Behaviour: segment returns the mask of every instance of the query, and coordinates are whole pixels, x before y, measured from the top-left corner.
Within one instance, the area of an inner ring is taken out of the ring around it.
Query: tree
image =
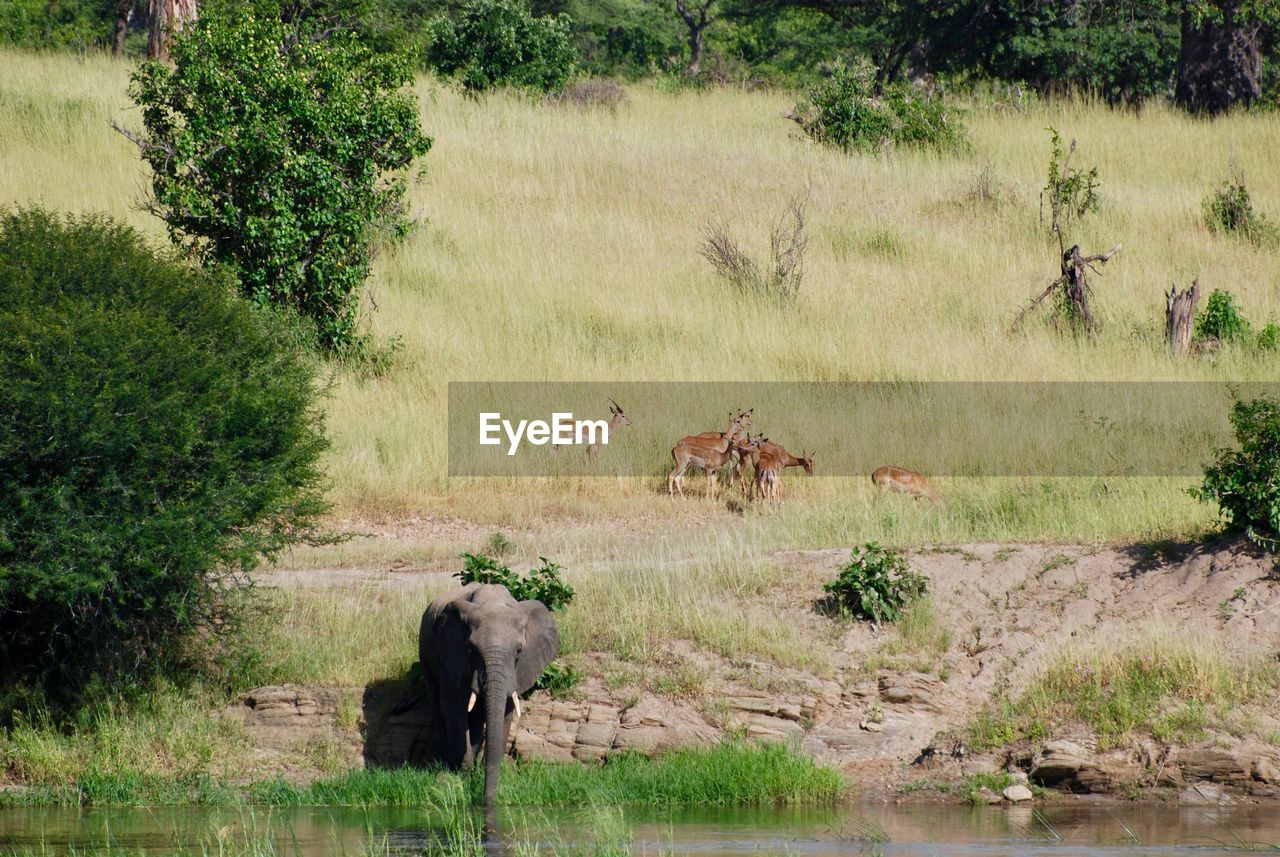
[[[197,260],[233,274],[242,293],[259,303],[285,306],[309,321],[321,346],[333,352],[358,353],[365,343],[357,331],[360,300],[378,234],[403,235],[409,224],[401,208],[409,166],[432,145],[419,126],[416,99],[404,89],[413,79],[412,62],[402,54],[377,54],[346,31],[325,35],[301,23],[283,23],[278,3],[256,0],[234,10],[216,7],[172,41],[173,68],[149,61],[133,75],[129,93],[143,110],[144,133],[118,129],[137,144],[152,173],[151,210],[166,222],[171,239]]]
[[[704,44],[704,33],[711,22],[710,11],[716,0],[703,0],[699,3],[691,0],[675,0],[675,8],[678,15],[684,22],[688,30],[689,59],[686,68],[686,74],[692,78],[700,73]]]
[[[326,447],[312,361],[296,351],[280,313],[257,309],[236,296],[225,281],[174,258],[158,256],[129,228],[95,216],[73,220],[36,210],[0,215],[0,488],[0,695],[33,690],[54,705],[75,703],[96,685],[124,689],[159,673],[176,678],[207,664],[235,635],[245,605],[244,572],[291,544],[311,539],[325,509],[320,459]],[[0,720],[12,709],[0,702]]]
[[[535,17],[517,0],[471,0],[456,16],[439,19],[432,28],[425,56],[427,63],[442,75],[454,76],[466,92],[477,93],[494,87],[507,86],[545,92],[561,89],[573,73],[575,57],[569,38],[570,26],[568,18],[562,15]]]
[[[163,61],[169,60],[169,44],[171,37],[196,21],[198,17],[197,0],[150,0],[149,11],[148,46],[148,58]],[[123,51],[123,39],[117,23],[117,39],[121,44],[121,54]]]
[[[1262,96],[1264,37],[1270,29],[1280,26],[1280,5],[1271,0],[1186,0],[1182,15],[1182,41],[1179,55],[1175,99],[1179,105],[1192,112],[1216,115],[1238,105],[1248,106]]]

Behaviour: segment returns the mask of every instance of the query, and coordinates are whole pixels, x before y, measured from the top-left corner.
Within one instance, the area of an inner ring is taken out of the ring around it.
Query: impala
[[[799,466],[803,468],[807,476],[813,476],[814,455],[802,451],[802,455],[798,457],[786,451],[781,445],[766,440],[760,447],[755,462],[755,478],[754,482],[756,495],[767,500],[777,500],[780,495],[782,470],[787,467]]]
[[[610,398],[610,418],[608,422],[608,431],[606,437],[612,438],[616,429],[623,426],[631,425],[631,421],[618,404],[614,400]],[[595,454],[599,444],[594,442],[586,444],[585,451],[585,455],[589,460],[594,459]]]
[[[735,443],[745,434],[745,427],[749,424],[752,411],[739,411],[737,418],[731,416],[728,429],[724,432],[707,432],[682,438],[671,451],[676,466],[668,476],[668,495],[683,494],[683,476],[690,467],[701,467],[707,476],[706,496],[708,500],[714,499],[714,488],[719,471],[731,462]]]
[[[584,436],[592,439],[583,446],[587,460],[593,460],[600,443],[599,436],[595,431],[583,432],[582,428],[591,425],[586,421],[576,420],[572,422],[571,437],[580,438]],[[605,423],[607,427],[604,434],[604,438],[612,438],[616,429],[623,426],[631,425],[631,420],[623,411],[616,401],[610,398],[610,419]],[[558,453],[560,449],[560,444],[552,445],[552,451]],[[595,425],[599,425],[598,421]]]
[[[928,498],[934,505],[943,506],[943,499],[922,474],[895,466],[882,466],[874,471],[871,478],[878,489],[895,491],[911,495],[917,499]]]

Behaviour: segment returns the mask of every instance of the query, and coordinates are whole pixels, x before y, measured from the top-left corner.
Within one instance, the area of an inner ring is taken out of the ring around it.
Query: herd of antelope
[[[683,479],[690,468],[702,468],[706,477],[706,499],[714,500],[720,472],[729,469],[732,483],[737,485],[747,497],[775,503],[781,498],[782,471],[789,467],[802,467],[808,477],[813,475],[815,455],[804,451],[798,457],[761,434],[752,438],[749,430],[754,409],[729,414],[729,423],[725,432],[709,431],[683,437],[671,451],[675,464],[667,479],[668,494],[683,496]],[[884,466],[875,470],[871,478],[876,487],[884,491],[895,491],[942,505],[942,498],[921,473],[894,466]],[[616,402],[611,400],[610,428],[631,423]],[[751,480],[747,480],[748,465],[754,470]]]

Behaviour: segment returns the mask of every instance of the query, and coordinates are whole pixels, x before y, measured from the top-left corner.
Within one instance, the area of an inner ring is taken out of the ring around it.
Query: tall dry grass
[[[551,484],[446,477],[446,384],[451,380],[1213,380],[1274,378],[1276,358],[1233,350],[1208,359],[1173,362],[1160,344],[1162,293],[1171,281],[1232,289],[1257,322],[1280,316],[1280,265],[1274,252],[1210,233],[1199,223],[1202,198],[1234,167],[1245,176],[1260,210],[1280,215],[1280,113],[1260,113],[1204,122],[1155,104],[1136,114],[1078,100],[1035,104],[1023,111],[975,101],[966,114],[975,147],[960,157],[901,151],[889,156],[846,156],[794,138],[787,93],[722,90],[668,94],[637,84],[617,112],[566,110],[503,94],[472,101],[425,77],[417,83],[425,128],[437,140],[408,202],[420,225],[407,242],[382,256],[370,282],[369,323],[380,338],[401,337],[404,350],[384,378],[338,377],[330,404],[332,494],[344,515],[368,518],[447,512],[483,522],[532,528],[554,543],[561,520],[679,521],[694,501],[673,507],[655,493],[656,480],[597,479]],[[781,515],[715,519],[748,531],[755,545],[814,544],[860,540],[1093,539],[1189,533],[1210,525],[1212,511],[1186,497],[1187,479],[943,480],[945,512],[877,501],[861,478],[799,481]],[[135,207],[147,178],[129,144],[106,125],[140,121],[124,93],[130,66],[113,60],[3,52],[0,63],[0,203],[111,212],[163,241],[162,225]],[[1103,209],[1079,231],[1086,249],[1125,246],[1096,284],[1095,306],[1106,328],[1097,343],[1077,340],[1034,322],[1019,336],[1007,333],[1012,312],[1055,274],[1054,252],[1038,222],[1038,191],[1045,181],[1049,124],[1080,141],[1079,163],[1099,167]],[[785,200],[808,187],[811,237],[802,292],[789,309],[745,298],[715,278],[698,251],[704,225],[723,221],[758,251]]]

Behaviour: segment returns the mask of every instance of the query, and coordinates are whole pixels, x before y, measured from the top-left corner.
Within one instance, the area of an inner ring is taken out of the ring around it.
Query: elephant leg
[[[440,699],[438,709],[439,714],[440,736],[438,745],[440,759],[447,768],[455,770],[463,765],[466,754],[466,726],[467,722],[465,708],[466,700],[456,698],[458,694],[443,694]]]

